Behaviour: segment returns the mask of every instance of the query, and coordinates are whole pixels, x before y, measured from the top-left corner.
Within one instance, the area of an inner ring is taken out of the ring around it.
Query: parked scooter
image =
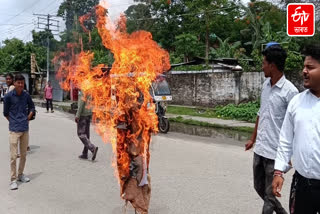
[[[170,127],[169,121],[167,117],[165,116],[166,108],[165,106],[162,106],[161,101],[160,103],[159,101],[155,103],[156,107],[156,113],[158,117],[158,127],[160,132],[163,133],[167,133],[169,131]]]
[[[166,133],[169,131],[170,127],[169,121],[167,117],[165,115],[166,111],[166,107],[164,104],[164,102],[173,100],[172,99],[171,92],[168,83],[165,78],[165,75],[159,75],[153,83],[152,83],[150,91],[156,106],[156,113],[158,117],[158,127],[160,132],[162,133]]]
[[[158,127],[160,132],[162,133],[166,133],[169,131],[170,127],[169,121],[167,117],[165,116],[166,108],[164,102],[173,100],[172,99],[171,90],[170,90],[168,82],[166,80],[166,76],[162,74],[161,74],[157,76],[157,77],[152,83],[150,89],[150,93],[156,106],[156,110],[155,110],[158,117]],[[111,67],[105,67],[101,70],[105,73],[102,75],[108,76],[111,69]],[[115,101],[116,101],[115,90],[117,89],[112,89],[111,92],[111,99]],[[126,75],[130,75],[128,74],[123,74]]]

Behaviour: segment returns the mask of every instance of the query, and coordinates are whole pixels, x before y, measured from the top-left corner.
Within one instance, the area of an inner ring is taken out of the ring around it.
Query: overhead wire
[[[6,23],[11,20],[12,20],[17,17],[22,15],[31,17],[32,15],[25,12],[27,11],[34,7],[38,1],[39,0],[35,0],[30,6],[23,9],[23,10],[16,14],[8,14],[9,17],[10,15],[10,19],[5,20],[5,22],[4,23],[0,23],[0,27],[13,26],[15,26],[9,29],[7,29],[5,30],[0,33],[0,38],[7,35],[11,35],[14,33],[20,32],[24,31],[27,27],[31,27],[30,26],[35,23],[16,23],[18,24],[12,23]],[[50,13],[48,14],[55,12],[60,6],[61,5],[50,7],[58,0],[52,0],[44,7],[39,11],[44,11],[44,10],[49,8],[48,12]],[[114,4],[111,1],[109,9],[110,8],[113,8],[121,6],[132,5],[134,5],[134,3]]]
[[[22,23],[8,24],[1,24],[0,22],[0,26],[18,26],[28,24],[33,24],[33,22],[29,23],[31,22],[27,23]]]
[[[16,17],[20,15],[27,10],[35,6],[38,1],[39,0],[35,0],[31,5],[31,6],[24,9],[19,13],[13,16],[13,18],[10,18],[3,22],[5,23]]]
[[[27,29],[33,25],[33,23],[30,24],[18,26],[17,28],[11,29],[13,28],[6,30],[8,31],[5,31],[0,34],[0,38],[2,38],[6,36],[10,36],[9,37],[13,34],[14,34],[26,31],[26,29]],[[0,40],[4,40],[2,39],[0,39]]]

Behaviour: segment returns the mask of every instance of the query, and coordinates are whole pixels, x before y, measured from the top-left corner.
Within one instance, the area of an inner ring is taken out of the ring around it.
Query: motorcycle
[[[164,108],[161,104],[161,102],[156,102],[156,113],[158,117],[158,127],[160,132],[162,133],[166,133],[168,132],[170,128],[170,124],[168,119],[165,115],[166,109],[165,105]]]
[[[166,81],[165,76],[166,75],[159,75],[156,79],[151,85],[150,92],[153,98],[154,102],[156,106],[156,113],[158,117],[158,127],[160,132],[162,133],[166,133],[168,132],[170,128],[170,124],[168,119],[165,115],[166,111],[166,106],[164,102],[173,100],[172,99],[172,97],[168,82]]]
[[[166,108],[165,102],[170,101],[172,101],[172,97],[168,82],[166,80],[166,76],[162,74],[161,74],[157,76],[157,77],[151,84],[149,93],[150,93],[156,106],[155,114],[156,113],[158,117],[158,127],[160,132],[162,133],[166,133],[169,131],[170,127],[169,121],[167,117],[165,116]],[[111,67],[106,67],[101,69],[104,73],[104,75],[108,76],[111,69]],[[116,89],[112,89],[111,92],[111,99],[115,101],[116,101]],[[113,76],[112,78],[119,77],[117,76]],[[130,75],[128,74],[123,74],[126,75]]]

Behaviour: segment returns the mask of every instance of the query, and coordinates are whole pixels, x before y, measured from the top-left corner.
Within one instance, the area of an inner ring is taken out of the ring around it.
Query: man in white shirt
[[[280,193],[284,181],[283,177],[283,173],[287,171],[290,167],[288,163],[292,160],[293,166],[296,171],[293,177],[290,196],[290,201],[289,205],[291,214],[313,214],[320,213],[320,44],[306,46],[304,53],[306,57],[304,63],[303,75],[304,81],[304,86],[307,90],[294,97],[289,105],[280,134],[280,141],[275,162],[275,166],[274,177],[272,186],[274,195],[281,197]]]
[[[245,149],[248,150],[252,148],[255,142],[253,165],[254,187],[259,196],[264,200],[262,214],[272,214],[274,211],[278,214],[285,214],[287,213],[280,203],[272,193],[272,184],[274,168],[274,160],[276,157],[279,139],[279,135],[287,107],[290,101],[298,92],[297,88],[289,81],[284,76],[283,72],[287,55],[286,53],[278,43],[272,42],[267,44],[266,49],[262,52],[263,56],[263,61],[262,68],[265,74],[266,80],[263,85],[261,96],[261,105],[256,122],[256,126],[251,138],[246,145]]]

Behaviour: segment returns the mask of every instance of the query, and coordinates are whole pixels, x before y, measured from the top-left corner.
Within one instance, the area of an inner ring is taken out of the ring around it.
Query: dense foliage
[[[257,111],[258,113],[260,107],[260,103],[257,101],[254,102],[242,103],[238,105],[233,104],[229,104],[225,106],[218,106],[214,108],[200,108],[196,107],[194,108],[190,107],[174,106],[168,106],[167,111],[169,113],[179,115],[184,115],[204,117],[213,118],[232,119],[246,121],[251,122],[255,122],[257,117]]]
[[[151,32],[154,39],[164,48],[169,51],[172,64],[191,61],[197,56],[209,60],[223,57],[232,58],[237,58],[245,71],[261,71],[261,51],[266,43],[270,41],[276,41],[282,44],[288,53],[286,72],[301,72],[302,61],[301,50],[306,43],[318,40],[320,26],[319,19],[316,24],[316,33],[313,37],[305,38],[288,37],[286,33],[286,4],[293,2],[305,2],[305,0],[266,0],[262,1],[252,0],[244,6],[239,0],[135,0],[136,4],[130,6],[125,12],[127,19],[127,28],[129,33],[139,30],[145,30]],[[14,39],[3,41],[4,46],[0,47],[0,73],[15,71],[30,72],[30,54],[35,52],[39,67],[46,69],[45,49],[47,44],[46,37],[50,36],[50,59],[58,51],[64,48],[68,42],[77,42],[82,37],[85,50],[90,50],[95,53],[95,63],[113,64],[113,55],[103,47],[95,25],[94,15],[90,17],[83,25],[91,31],[91,42],[89,42],[89,36],[80,26],[78,18],[83,15],[93,11],[94,6],[100,1],[96,0],[63,0],[56,15],[63,17],[66,23],[66,30],[60,34],[60,41],[55,40],[51,32],[44,31],[38,32],[33,32],[33,40],[27,43]],[[253,67],[248,63],[249,58],[255,62]],[[315,3],[316,8],[320,8],[320,3]]]
[[[228,106],[220,106],[215,108],[216,112],[216,116],[219,117],[226,118],[230,118],[238,120],[242,120],[251,122],[255,122],[257,117],[257,111],[258,113],[260,107],[260,103],[258,102],[247,102],[249,103],[243,103],[238,105],[230,104],[226,105]]]

